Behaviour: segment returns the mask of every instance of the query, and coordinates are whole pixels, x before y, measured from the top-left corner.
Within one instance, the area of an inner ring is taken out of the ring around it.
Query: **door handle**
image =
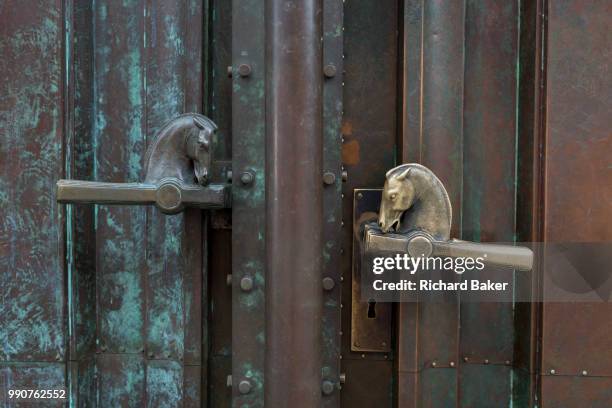
[[[420,257],[477,258],[484,256],[484,262],[489,265],[511,267],[521,271],[528,271],[532,269],[533,261],[533,253],[529,248],[506,245],[472,242],[455,239],[444,241],[435,240],[433,236],[424,231],[418,231],[406,235],[384,234],[376,225],[369,224],[365,226],[364,243],[365,252],[376,253],[388,252],[405,253],[414,258]]]
[[[72,180],[58,180],[57,185],[57,200],[61,203],[86,203],[116,205],[156,205],[164,214],[174,214],[182,211],[187,207],[208,209],[229,207],[230,203],[230,189],[228,184],[209,184],[214,137],[217,127],[211,120],[200,114],[191,113],[180,116],[169,121],[157,134],[147,150],[145,162],[146,174],[143,183],[118,183]]]
[[[366,224],[364,239],[366,251],[384,251],[395,250],[407,253],[410,257],[426,256],[459,258],[464,257],[476,258],[484,256],[484,263],[491,265],[512,267],[524,271],[532,270],[533,263],[533,253],[529,248],[517,246],[470,242],[449,238],[451,226],[452,212],[450,201],[445,187],[432,171],[420,164],[404,164],[387,172],[385,184],[382,192],[378,224]]]

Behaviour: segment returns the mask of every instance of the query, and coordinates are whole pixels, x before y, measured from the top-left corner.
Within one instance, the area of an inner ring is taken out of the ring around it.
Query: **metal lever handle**
[[[193,185],[188,185],[175,178],[165,178],[156,183],[113,183],[72,180],[59,180],[57,184],[57,200],[61,203],[85,203],[119,205],[150,205],[154,204],[163,212],[167,214],[174,214],[180,212],[186,207],[193,207],[205,209],[223,208],[227,206],[229,197],[227,185],[214,184],[204,187]]]
[[[57,184],[57,200],[61,203],[77,203],[147,205],[155,204],[165,214],[175,214],[187,207],[194,207],[204,209],[224,208],[229,206],[229,186],[224,184],[208,184],[212,160],[214,134],[217,128],[211,120],[197,113],[192,113],[179,116],[169,121],[160,130],[147,150],[145,164],[146,172],[144,183],[112,183],[75,180],[59,180]]]
[[[478,243],[454,239],[447,241],[437,241],[427,234],[419,232],[408,239],[406,250],[411,257],[425,256],[446,257],[458,258],[462,257],[467,258],[484,258],[484,262],[491,265],[512,267],[522,271],[531,271],[533,264],[533,252],[528,248],[509,245]]]
[[[469,257],[473,258],[482,257],[486,258],[484,262],[491,265],[512,267],[518,270],[525,271],[531,271],[533,264],[533,253],[529,248],[506,245],[477,243],[453,239],[447,242],[434,241],[432,255],[434,256],[459,258],[460,257]]]

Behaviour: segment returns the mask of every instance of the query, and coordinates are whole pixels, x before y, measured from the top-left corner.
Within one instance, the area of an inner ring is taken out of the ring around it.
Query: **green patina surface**
[[[61,255],[63,246],[61,225],[62,213],[55,201],[51,185],[63,174],[62,151],[62,98],[61,5],[50,4],[44,8],[34,9],[25,16],[20,15],[18,8],[4,7],[0,8],[0,19],[4,34],[0,40],[0,80],[6,86],[0,96],[0,248],[0,361],[9,364],[2,370],[19,371],[33,382],[38,376],[27,374],[20,361],[46,361],[50,364],[27,369],[29,373],[39,373],[42,382],[56,381],[64,384],[63,374],[56,372],[57,365],[49,363],[64,359],[66,336],[64,325],[64,270]]]
[[[187,105],[187,95],[201,89],[186,89],[186,72],[202,81],[198,56],[186,53],[187,19],[202,25],[201,4],[151,4],[142,0],[118,2],[100,1],[92,3],[32,5],[27,13],[16,18],[17,9],[1,8],[0,19],[8,34],[0,39],[3,58],[0,74],[10,88],[0,99],[0,238],[0,298],[0,370],[7,381],[22,381],[45,388],[70,387],[72,407],[87,401],[103,406],[140,405],[146,400],[153,405],[180,406],[186,394],[192,400],[200,400],[200,386],[184,391],[183,359],[186,346],[186,330],[192,316],[200,316],[193,296],[202,288],[186,288],[185,276],[188,272],[184,256],[191,251],[183,244],[184,217],[168,217],[138,208],[68,208],[66,221],[53,195],[55,182],[65,176],[106,181],[136,181],[142,179],[144,150],[157,129],[167,120],[186,110],[198,110],[199,103]],[[203,346],[190,339],[189,355],[199,357]],[[145,349],[168,360],[147,360]],[[62,95],[69,89],[71,100],[64,111]],[[74,47],[62,49],[63,36]],[[183,69],[192,61],[198,68]],[[68,242],[62,242],[65,227]],[[26,361],[49,361],[35,364]]]

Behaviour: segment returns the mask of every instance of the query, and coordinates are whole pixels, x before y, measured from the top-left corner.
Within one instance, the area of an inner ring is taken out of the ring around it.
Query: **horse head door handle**
[[[144,205],[155,204],[163,213],[174,214],[182,211],[185,207],[210,208],[221,208],[229,206],[229,186],[222,184],[209,184],[214,137],[217,127],[211,120],[201,114],[191,113],[182,115],[169,121],[157,134],[153,142],[147,150],[145,162],[146,174],[142,183],[116,183],[70,180],[59,180],[57,184],[57,201],[63,203],[79,203]]]
[[[422,256],[435,256],[456,258],[463,257],[481,257],[486,253],[486,262],[492,265],[507,266],[526,271],[531,270],[533,263],[533,252],[528,248],[509,245],[475,243],[450,238],[452,211],[450,200],[444,186],[431,170],[419,164],[404,164],[387,171],[386,179],[382,193],[377,226],[371,223],[365,226],[364,237],[365,249],[376,251],[400,250],[413,257]]]

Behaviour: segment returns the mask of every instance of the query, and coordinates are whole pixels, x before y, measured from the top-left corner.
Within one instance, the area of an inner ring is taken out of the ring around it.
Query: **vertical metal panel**
[[[339,382],[341,345],[341,311],[340,307],[342,290],[341,263],[341,241],[342,197],[341,132],[343,103],[342,98],[343,66],[343,0],[323,0],[323,69],[334,67],[335,75],[326,75],[323,85],[323,170],[334,174],[336,182],[323,188],[323,277],[333,279],[334,287],[323,294],[323,315],[322,376],[323,380],[329,380],[336,384],[336,391],[323,397],[322,406],[331,408],[340,406]]]
[[[405,162],[414,161],[422,163],[432,169],[444,183],[449,193],[453,209],[452,234],[456,237],[461,235],[463,150],[464,43],[465,5],[463,1],[441,3],[409,0],[404,2],[403,19],[402,129],[400,143],[401,160]],[[398,376],[397,406],[423,405],[432,406],[449,406],[455,404],[457,381],[456,369],[449,367],[458,365],[459,331],[459,308],[457,303],[422,303],[418,305],[398,304],[397,370]],[[416,388],[411,374],[416,372],[420,372]],[[445,393],[430,393],[433,387],[444,389]],[[435,360],[437,368],[431,367]]]
[[[609,242],[612,236],[612,221],[609,204],[612,199],[612,174],[609,168],[609,159],[612,154],[609,131],[612,114],[609,97],[612,92],[612,80],[609,74],[609,67],[611,63],[609,17],[612,10],[608,2],[592,2],[588,4],[577,0],[548,3],[547,49],[546,116],[546,152],[544,238],[547,242]],[[563,383],[561,379],[544,377],[542,381],[542,400],[544,406],[552,406],[564,397],[570,401],[576,401],[568,394],[580,395],[580,405],[605,406],[612,402],[608,377],[612,376],[612,345],[609,334],[611,330],[610,317],[612,310],[610,303],[585,304],[562,304],[544,303],[543,308],[542,335],[542,372],[554,369],[556,373],[579,378],[567,377]],[[590,375],[606,377],[597,379],[579,377],[582,369]]]
[[[231,276],[231,255],[232,231],[228,229],[216,229],[214,223],[209,230],[209,268],[210,272],[209,281],[210,310],[209,333],[210,355],[209,359],[210,387],[209,406],[214,407],[225,407],[231,405],[231,388],[227,386],[226,381],[227,377],[231,372],[232,344],[232,289],[227,283],[228,276]]]
[[[281,0],[273,0],[266,3],[266,92],[266,294],[265,405],[272,406],[315,407],[321,404],[321,360],[322,276],[323,190],[322,167],[323,145],[322,122],[322,17],[321,0],[309,0],[288,4]]]
[[[516,107],[519,11],[517,2],[490,0],[469,0],[466,5],[465,40],[464,120],[463,157],[462,237],[471,241],[510,242],[514,241],[515,205]],[[461,358],[459,385],[462,406],[487,406],[511,403],[511,378],[508,365],[513,359],[514,337],[514,309],[512,303],[462,303],[460,309],[460,352]],[[486,392],[482,392],[483,383],[487,383]],[[495,274],[495,268],[489,268],[490,273]],[[485,359],[491,365],[485,366]]]
[[[94,45],[95,49],[94,90],[95,178],[100,181],[135,182],[140,180],[146,140],[145,117],[144,60],[142,35],[145,23],[143,8],[138,2],[127,7],[118,4],[99,1],[94,10]],[[116,207],[98,206],[96,216],[96,238],[98,243],[96,256],[97,288],[97,311],[98,350],[106,349],[118,352],[120,347],[130,353],[139,352],[144,346],[145,281],[146,225],[146,209],[138,207]]]
[[[65,358],[67,337],[65,326],[65,300],[63,216],[50,187],[64,174],[63,157],[64,126],[63,115],[64,92],[63,47],[63,2],[53,1],[43,5],[33,3],[5,2],[0,9],[0,51],[3,59],[0,65],[0,79],[3,83],[0,102],[0,296],[3,300],[0,304],[0,361],[25,361],[54,362]],[[57,375],[57,365],[41,366],[40,376],[32,375],[31,380],[36,382],[54,378],[63,383],[63,374]]]
[[[98,352],[116,354],[112,358],[121,361],[127,376],[145,378],[145,372],[126,372],[145,369],[152,374],[143,383],[143,392],[139,401],[166,401],[167,405],[178,405],[184,400],[186,384],[190,386],[189,394],[200,393],[200,387],[193,388],[193,378],[184,378],[183,365],[196,366],[202,365],[202,319],[206,317],[202,310],[202,293],[205,288],[202,278],[202,222],[200,211],[189,211],[180,216],[166,217],[154,209],[98,207],[97,217],[98,331]],[[94,16],[95,73],[94,78],[95,106],[96,162],[95,175],[99,180],[140,181],[142,170],[141,165],[146,145],[151,142],[154,134],[167,120],[185,111],[200,111],[202,104],[201,42],[202,38],[202,8],[197,2],[152,4],[143,1],[125,5],[97,1]],[[133,363],[145,356],[150,359],[164,359],[165,363],[153,362],[150,368],[144,361]],[[113,393],[114,383],[109,380],[110,388],[104,390],[100,379],[99,393]],[[100,378],[112,375],[103,371],[115,367],[99,365]]]
[[[67,41],[68,60],[72,60],[72,72],[68,71],[70,82],[69,104],[66,114],[73,116],[69,129],[73,146],[73,164],[66,156],[66,165],[70,172],[65,177],[92,181],[94,169],[94,144],[92,128],[93,118],[93,54],[92,5],[88,2],[77,2],[73,4],[72,21],[70,30],[72,42]],[[96,245],[93,206],[71,206],[65,208],[73,214],[67,227],[71,238],[72,248],[67,248],[74,261],[68,268],[69,287],[68,300],[69,308],[70,360],[78,360],[95,352],[96,326],[96,303],[90,299],[95,299],[95,269]],[[68,49],[69,43],[73,43],[72,50]]]
[[[208,405],[212,407],[231,407],[231,387],[226,386],[227,376],[231,374],[232,338],[232,287],[227,285],[227,278],[232,272],[232,252],[231,210],[222,210],[213,215],[208,237],[209,243],[209,327],[210,357],[208,361],[209,385]],[[210,28],[208,64],[210,70],[208,74],[207,114],[218,126],[219,143],[214,154],[215,160],[224,161],[223,167],[231,169],[232,103],[232,78],[227,72],[232,63],[232,2],[225,0],[212,0],[210,4],[209,22]]]
[[[423,2],[421,97],[421,131],[420,162],[433,170],[447,188],[453,209],[452,236],[460,236],[462,204],[461,199],[463,117],[464,25],[464,1],[441,3]],[[446,406],[455,404],[457,381],[456,369],[444,369],[452,363],[457,364],[458,354],[459,307],[457,303],[420,303],[418,310],[418,367],[423,370],[419,399],[421,404],[433,406]],[[445,393],[433,393],[429,391],[434,387],[447,390]],[[437,368],[430,366],[436,360]]]
[[[232,116],[241,120],[232,120],[232,166],[234,178],[232,193],[232,221],[233,225],[232,256],[233,285],[232,296],[232,367],[233,389],[232,407],[263,407],[264,401],[265,296],[265,119],[265,91],[264,40],[265,36],[264,15],[264,0],[233,0],[232,5],[232,50],[233,72]],[[241,291],[239,282],[244,277],[252,278],[254,285],[250,292]],[[239,183],[240,174],[247,171],[254,173],[254,182],[249,185]],[[249,380],[253,388],[246,394],[239,394],[238,385],[243,380]],[[239,64],[250,64],[251,74],[245,78],[238,75]]]
[[[596,242],[609,241],[612,234],[608,204],[612,195],[610,173],[607,168],[610,155],[609,125],[610,111],[609,97],[612,86],[608,72],[610,57],[608,50],[610,41],[607,18],[610,13],[610,5],[605,2],[586,3],[579,1],[547,2],[546,51],[546,106],[545,129],[539,129],[545,137],[544,172],[542,176],[545,205],[542,222],[544,239],[549,242]],[[609,303],[587,304],[559,304],[545,303],[542,307],[541,369],[543,374],[555,369],[555,376],[545,374],[541,378],[541,402],[543,406],[569,405],[609,406],[612,398],[609,392],[612,361],[609,318],[611,310]],[[581,376],[582,370],[586,371],[587,376]]]
[[[368,305],[361,302],[359,296],[352,295],[352,253],[353,231],[351,223],[353,216],[353,189],[358,188],[380,188],[383,184],[386,171],[395,164],[396,133],[397,51],[398,3],[392,0],[372,2],[350,1],[345,2],[344,16],[345,26],[344,36],[345,72],[344,101],[342,161],[349,177],[343,187],[342,217],[344,224],[342,243],[343,254],[342,261],[343,290],[342,329],[342,370],[346,375],[346,381],[341,396],[342,406],[365,406],[388,407],[392,402],[392,355],[377,353],[362,354],[351,351],[351,323],[353,311],[367,320]],[[391,304],[376,304],[376,313],[389,315],[392,311]]]
[[[520,21],[518,112],[517,190],[516,229],[517,240],[521,242],[542,242],[542,211],[544,202],[542,188],[543,161],[544,157],[543,144],[544,134],[542,127],[545,110],[544,95],[545,74],[542,62],[546,51],[543,38],[546,14],[545,0],[529,2],[521,2]],[[538,378],[539,367],[538,358],[541,303],[515,303],[515,348],[514,361],[515,371],[513,391],[515,403],[524,406],[535,406],[538,402]],[[539,297],[541,265],[537,263],[529,276],[516,275],[516,284],[517,298]]]
[[[232,94],[232,81],[231,76],[228,72],[228,67],[231,68],[232,60],[232,2],[225,0],[210,0],[210,29],[208,62],[210,69],[208,92],[206,96],[208,104],[207,109],[208,115],[218,127],[217,133],[223,142],[217,144],[217,149],[214,153],[215,160],[231,160]]]

